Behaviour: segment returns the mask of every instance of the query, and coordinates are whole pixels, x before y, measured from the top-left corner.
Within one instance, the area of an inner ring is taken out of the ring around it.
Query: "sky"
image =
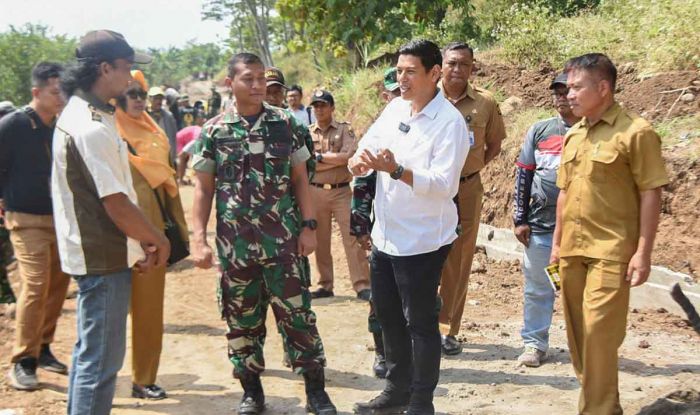
[[[203,0],[91,0],[0,0],[0,33],[8,30],[10,25],[21,26],[27,23],[41,24],[49,26],[53,34],[63,34],[78,38],[89,30],[100,29],[109,29],[123,34],[129,43],[136,48],[145,49],[150,47],[163,48],[170,46],[182,47],[190,40],[195,40],[200,43],[223,41],[228,37],[228,30],[223,22],[201,21],[201,11]]]

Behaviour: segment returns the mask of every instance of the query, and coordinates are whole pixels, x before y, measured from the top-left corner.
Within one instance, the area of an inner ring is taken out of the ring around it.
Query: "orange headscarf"
[[[125,112],[118,106],[115,112],[116,127],[120,135],[135,151],[137,155],[129,153],[129,161],[154,189],[162,184],[170,197],[177,196],[177,186],[175,180],[175,171],[169,164],[170,145],[164,132],[145,111],[139,117],[135,118]],[[132,76],[146,91],[148,87],[141,71],[133,71]]]

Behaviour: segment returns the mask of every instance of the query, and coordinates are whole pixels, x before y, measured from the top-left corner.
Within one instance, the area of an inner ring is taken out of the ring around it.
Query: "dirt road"
[[[514,362],[522,347],[519,332],[522,316],[522,279],[517,263],[495,263],[479,253],[470,285],[469,303],[466,307],[463,334],[464,354],[443,359],[440,382],[436,391],[436,408],[443,414],[573,414],[576,410],[578,387],[567,352],[562,313],[558,302],[551,334],[551,359],[539,369],[517,368]],[[113,414],[232,414],[242,392],[231,376],[231,366],[226,357],[225,325],[217,316],[215,271],[198,271],[186,260],[167,276],[164,345],[158,382],[169,392],[169,399],[151,403],[130,398],[130,359],[129,354],[119,378]],[[658,399],[677,390],[687,391],[700,385],[700,340],[682,319],[651,308],[630,313],[628,335],[621,350],[620,377],[622,403],[626,413],[635,414]],[[372,398],[383,387],[383,382],[371,376],[371,338],[367,331],[367,303],[356,300],[350,286],[340,241],[335,237],[334,246],[337,279],[336,298],[315,301],[313,305],[328,358],[327,376],[330,394],[342,414],[352,413],[353,402]],[[281,342],[269,314],[269,333],[266,349],[267,368],[263,378],[269,414],[304,414],[303,381],[282,365]],[[40,415],[65,413],[66,377],[40,371],[39,376],[45,387],[40,392],[24,393],[10,390],[4,377],[0,382],[0,409],[15,409],[17,414]],[[67,300],[54,345],[55,354],[67,362],[74,339],[75,300]],[[0,320],[0,368],[5,374],[9,367],[8,358],[14,331],[11,320],[3,315]],[[184,205],[190,208],[192,187],[183,189]]]

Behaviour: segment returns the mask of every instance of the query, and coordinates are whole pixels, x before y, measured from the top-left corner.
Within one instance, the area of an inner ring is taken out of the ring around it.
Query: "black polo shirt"
[[[50,192],[50,183],[52,150],[53,126],[46,126],[35,111],[29,107],[25,107],[5,116],[0,121],[0,194],[4,202],[5,210],[40,215],[52,215],[52,206]]]

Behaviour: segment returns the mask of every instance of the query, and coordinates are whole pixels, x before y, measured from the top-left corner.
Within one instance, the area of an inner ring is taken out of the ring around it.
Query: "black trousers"
[[[388,371],[387,378],[387,391],[400,393],[411,392],[411,402],[432,402],[433,393],[438,383],[441,352],[441,341],[438,326],[439,308],[437,304],[437,295],[442,269],[451,245],[446,245],[435,251],[411,256],[394,256],[381,252],[373,247],[370,259],[371,289],[377,317],[381,325],[384,336],[385,355]]]

